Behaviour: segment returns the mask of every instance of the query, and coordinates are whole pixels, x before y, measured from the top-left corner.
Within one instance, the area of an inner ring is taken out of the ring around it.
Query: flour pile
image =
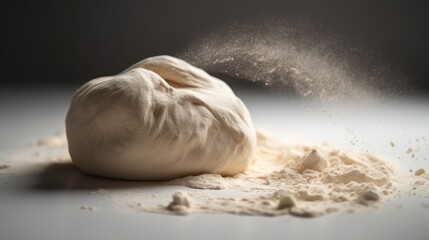
[[[166,182],[142,182],[116,181],[90,177],[75,171],[70,174],[73,181],[67,180],[66,188],[71,188],[75,184],[77,189],[92,187],[97,189],[88,193],[106,196],[121,206],[128,206],[138,211],[168,214],[186,215],[196,213],[224,213],[244,215],[271,216],[289,215],[304,217],[315,217],[337,212],[347,212],[351,213],[368,208],[379,207],[395,197],[414,197],[429,198],[429,175],[425,169],[419,168],[411,171],[407,174],[402,174],[394,167],[389,159],[364,152],[343,151],[331,145],[326,144],[316,145],[294,141],[284,141],[273,138],[258,130],[256,157],[245,172],[231,177],[226,177],[216,174],[205,174],[181,178]],[[50,138],[42,139],[43,145],[37,145],[37,162],[39,166],[63,163],[72,164],[67,152],[67,140],[64,134],[59,134]],[[116,187],[123,185],[125,190],[118,191],[110,188],[112,184]],[[54,149],[59,151],[56,156],[45,151]],[[8,169],[12,165],[1,165],[0,170]],[[13,168],[17,171],[18,165],[14,164]],[[151,191],[144,187],[149,184]],[[427,204],[421,205],[426,208]]]
[[[196,176],[191,176],[167,182],[167,184],[181,185],[196,189],[233,190],[240,192],[251,193],[249,196],[241,198],[234,197],[204,196],[191,191],[182,191],[172,195],[173,201],[167,206],[148,207],[143,205],[138,208],[146,211],[183,214],[196,213],[230,213],[246,215],[267,215],[271,216],[288,214],[311,217],[341,210],[354,211],[363,206],[376,205],[392,196],[398,178],[395,170],[379,157],[366,153],[343,152],[330,145],[312,146],[304,145],[284,144],[259,132],[257,156],[255,160],[245,172],[232,177],[224,177],[214,174],[207,174]]]

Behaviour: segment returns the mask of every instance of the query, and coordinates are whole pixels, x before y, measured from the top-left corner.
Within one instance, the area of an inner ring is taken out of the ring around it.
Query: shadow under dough
[[[51,163],[45,167],[39,172],[35,174],[35,184],[31,187],[37,190],[86,190],[109,189],[145,188],[158,187],[164,185],[165,182],[157,181],[139,181],[119,180],[111,179],[89,175],[82,172],[71,162],[61,162],[59,163]]]

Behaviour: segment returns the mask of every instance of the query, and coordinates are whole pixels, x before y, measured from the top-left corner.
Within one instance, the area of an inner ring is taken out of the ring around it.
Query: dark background
[[[429,81],[427,80],[429,69],[427,58],[429,54],[429,9],[423,1],[373,1],[328,1],[312,0],[288,1],[284,0],[272,1],[226,1],[222,0],[214,1],[72,1],[68,2],[54,1],[0,1],[1,47],[1,79],[3,86],[31,86],[64,85],[77,86],[93,78],[117,73],[134,63],[146,57],[161,54],[173,55],[183,49],[196,38],[233,23],[251,21],[260,16],[283,19],[290,21],[309,20],[321,34],[347,36],[361,47],[377,54],[388,61],[394,68],[399,69],[421,90],[429,92]]]

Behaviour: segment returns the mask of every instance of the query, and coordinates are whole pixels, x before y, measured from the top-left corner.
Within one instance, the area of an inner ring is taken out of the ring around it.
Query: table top
[[[154,193],[172,190],[175,186],[156,186],[139,182],[104,180],[92,180],[89,185],[85,175],[71,168],[57,168],[54,172],[32,169],[18,173],[14,172],[14,164],[25,164],[33,161],[34,143],[39,139],[51,136],[64,128],[64,120],[73,89],[31,89],[0,89],[0,164],[9,164],[12,168],[0,170],[0,239],[148,239],[303,239],[312,237],[323,239],[429,239],[429,207],[429,198],[421,196],[405,196],[392,199],[380,208],[368,208],[353,214],[341,212],[311,219],[288,216],[274,217],[243,216],[224,214],[199,214],[187,216],[176,216],[139,212],[124,205],[117,204],[106,195],[89,193],[101,187],[115,191],[133,188],[138,188]],[[393,99],[362,104],[350,103],[315,103],[272,93],[244,90],[236,90],[238,94],[249,108],[255,127],[280,138],[302,139],[316,143],[327,142],[345,149],[374,152],[389,156],[392,163],[398,167],[403,174],[409,174],[409,169],[429,168],[429,146],[421,139],[429,137],[429,99],[422,98],[404,99]],[[84,204],[98,207],[96,211],[83,211],[79,208]],[[418,149],[413,159],[406,152],[408,148]],[[78,182],[85,181],[86,186]]]

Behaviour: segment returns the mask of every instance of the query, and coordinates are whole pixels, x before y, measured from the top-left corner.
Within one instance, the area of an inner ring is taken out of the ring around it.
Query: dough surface
[[[248,110],[242,102],[224,82],[189,64],[182,60],[168,56],[156,56],[138,62],[118,75],[98,78],[90,81],[78,89],[73,97],[66,119],[66,131],[70,155],[75,165],[85,173],[112,178],[134,180],[165,180],[205,173],[213,173],[227,176],[243,172],[254,158],[256,146],[256,134]]]

